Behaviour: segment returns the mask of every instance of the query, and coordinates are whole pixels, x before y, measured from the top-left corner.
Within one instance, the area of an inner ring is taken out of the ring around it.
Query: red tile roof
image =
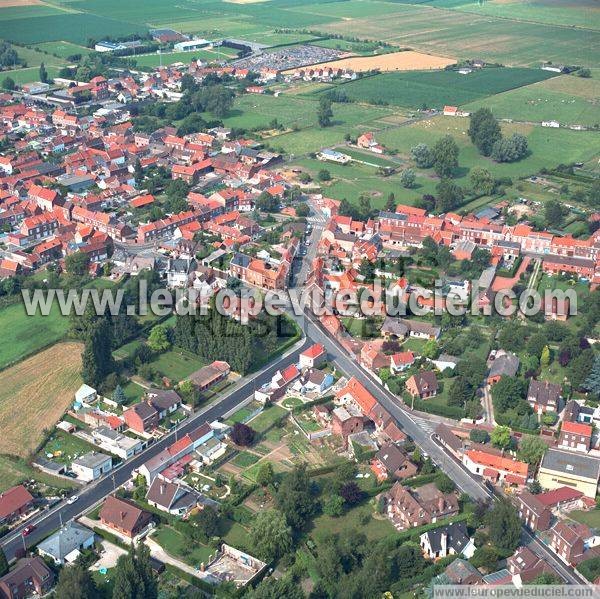
[[[0,519],[4,519],[21,509],[29,503],[33,501],[33,497],[23,485],[17,485],[0,494]]]
[[[582,492],[571,487],[563,486],[551,491],[541,493],[535,496],[539,502],[546,506],[554,506],[567,501],[570,501],[581,498],[584,496]]]
[[[324,346],[318,343],[315,343],[300,355],[310,358],[315,358],[321,355],[325,352]]]
[[[350,394],[355,402],[356,402],[363,412],[366,415],[370,413],[377,403],[376,399],[371,394],[354,376],[348,382],[336,395],[337,398]]]
[[[472,461],[488,467],[490,467],[507,472],[527,476],[528,470],[527,463],[509,458],[495,455],[485,452],[477,450],[469,450],[465,453]]]
[[[566,421],[562,423],[561,432],[572,433],[578,435],[587,436],[591,437],[592,433],[592,426],[587,424]]]

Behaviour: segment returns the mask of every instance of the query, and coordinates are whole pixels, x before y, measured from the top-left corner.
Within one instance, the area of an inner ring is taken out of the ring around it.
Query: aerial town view
[[[600,598],[600,1],[589,0],[0,0],[0,599],[430,599],[480,597]]]

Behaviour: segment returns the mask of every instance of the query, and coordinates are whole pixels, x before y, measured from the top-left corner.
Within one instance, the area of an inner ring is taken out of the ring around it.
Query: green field
[[[86,55],[92,52],[91,48],[64,41],[54,41],[50,42],[43,42],[34,46],[49,54],[59,56],[60,58],[67,59],[67,57],[78,54]]]
[[[22,459],[10,456],[0,455],[0,493],[15,485],[33,479],[35,479],[41,483],[55,487],[69,489],[74,487],[74,484],[66,480],[48,475],[34,468]]]
[[[161,55],[155,53],[135,57],[135,62],[138,67],[157,67],[161,65],[166,66],[174,63],[181,62],[185,64],[189,64],[193,60],[199,59],[207,62],[224,61],[236,56],[236,51],[229,48],[216,48],[213,50],[203,50],[191,52],[178,52],[164,53]]]
[[[7,76],[13,79],[16,85],[23,85],[28,83],[39,81],[39,66],[37,67],[31,67],[8,71],[0,72],[0,81],[3,81]],[[45,65],[49,78],[54,78],[58,76],[60,68],[49,65]]]
[[[208,363],[196,355],[178,348],[175,348],[160,355],[150,363],[161,375],[169,378],[175,381],[179,381],[185,378],[195,371],[205,366]]]
[[[489,107],[498,118],[510,118],[516,120],[540,122],[544,120],[557,120],[563,124],[579,124],[592,126],[600,122],[600,114],[598,103],[600,96],[600,86],[599,79],[595,78],[586,79],[571,75],[563,75],[503,93],[468,104],[464,108],[469,111],[473,111],[483,106]]]
[[[503,18],[454,10],[439,9],[427,4],[410,5],[401,3],[402,12],[384,13],[373,16],[340,21],[321,26],[322,30],[360,38],[377,39],[459,59],[480,58],[490,62],[498,62],[506,65],[537,66],[544,60],[595,67],[600,61],[600,37],[596,31]]]
[[[377,104],[382,103],[417,108],[424,106],[430,108],[441,108],[445,105],[459,106],[474,100],[547,79],[554,74],[538,69],[514,68],[488,68],[474,71],[466,76],[454,71],[423,71],[384,73],[371,77],[367,77],[343,84],[338,88],[352,100]]]
[[[55,303],[48,317],[37,314],[29,317],[25,312],[23,304],[19,303],[0,309],[0,329],[2,333],[2,344],[0,350],[0,368],[34,353],[64,337],[69,325],[68,319],[62,316]]]

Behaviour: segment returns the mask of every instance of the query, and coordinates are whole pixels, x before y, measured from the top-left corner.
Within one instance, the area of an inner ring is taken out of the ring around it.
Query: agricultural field
[[[350,57],[323,63],[319,63],[318,67],[325,67],[349,69],[359,72],[364,72],[376,69],[383,71],[408,71],[430,69],[440,69],[457,62],[450,58],[444,57],[412,51],[405,51],[403,52],[396,52],[375,56],[364,56]],[[298,69],[292,69],[287,72],[293,72]]]
[[[570,75],[561,75],[530,85],[495,95],[466,105],[465,110],[473,111],[483,106],[490,108],[498,118],[508,118],[516,120],[540,122],[544,120],[556,120],[566,125],[578,124],[591,126],[600,123],[600,113],[598,103],[600,96],[600,84],[598,79],[591,78],[587,79]]]
[[[417,108],[425,106],[429,108],[441,108],[445,105],[459,106],[472,101],[551,78],[554,74],[538,69],[514,68],[486,68],[464,75],[454,71],[387,73],[355,80],[341,85],[338,89],[347,95],[349,99],[360,102],[380,103]]]
[[[0,369],[38,351],[43,348],[63,338],[69,326],[68,318],[62,317],[55,303],[48,317],[38,314],[31,316],[26,315],[22,302],[0,309],[0,328],[3,342],[0,351]]]
[[[20,457],[27,457],[38,445],[43,437],[43,430],[52,428],[73,400],[74,394],[81,384],[80,375],[82,344],[73,342],[57,344],[3,371],[2,376],[2,387],[0,391],[0,429],[3,433],[0,439],[0,453],[10,454]]]
[[[401,4],[402,11],[391,13],[387,12],[363,18],[348,19],[320,26],[320,30],[344,35],[370,39],[376,39],[428,52],[451,56],[461,59],[478,58],[507,65],[538,66],[541,61],[549,60],[566,64],[597,65],[600,60],[600,36],[595,31],[578,28],[492,17],[488,15],[436,8],[428,4]]]

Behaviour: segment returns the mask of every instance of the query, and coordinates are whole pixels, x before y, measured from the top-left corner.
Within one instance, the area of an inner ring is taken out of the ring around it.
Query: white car
[[[79,499],[78,495],[73,495],[67,499],[67,503],[70,504],[74,504]]]

